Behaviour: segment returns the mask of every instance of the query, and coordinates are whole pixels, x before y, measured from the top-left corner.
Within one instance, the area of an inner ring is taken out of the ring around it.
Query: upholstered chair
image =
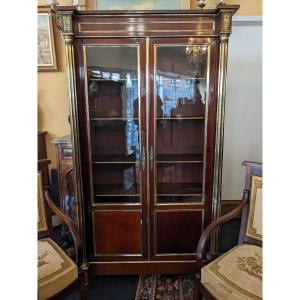
[[[80,270],[79,266],[81,262],[81,243],[77,229],[76,224],[57,207],[52,200],[48,191],[43,183],[43,176],[42,172],[38,172],[38,257],[38,299],[65,299],[68,294],[74,293],[75,289],[77,289],[80,297],[80,299],[85,299],[83,274]],[[76,251],[76,260],[75,262],[62,250],[60,246],[51,239],[51,214],[49,208],[64,222],[69,229],[73,237]]]
[[[243,164],[246,168],[246,178],[244,194],[243,198],[240,204],[231,212],[214,221],[205,229],[200,238],[197,249],[197,262],[201,270],[200,281],[200,299],[205,298],[205,300],[214,299],[225,300],[258,299],[262,299],[262,198],[262,164],[244,161]],[[206,253],[206,247],[212,233],[218,226],[235,217],[242,213],[239,240],[238,245],[224,254],[220,255],[213,253]]]

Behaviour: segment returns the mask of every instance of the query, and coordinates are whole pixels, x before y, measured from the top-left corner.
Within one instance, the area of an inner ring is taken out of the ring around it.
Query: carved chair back
[[[243,207],[241,222],[239,238],[239,244],[244,243],[253,244],[258,246],[262,246],[262,181],[262,164],[248,161],[245,161],[241,164],[246,167],[245,192],[247,195],[248,200],[246,205]]]
[[[53,231],[52,222],[51,217],[52,219],[52,213],[49,208],[46,202],[45,197],[45,191],[49,186],[49,182],[48,165],[50,164],[50,160],[40,160],[38,163],[38,172],[37,177],[38,191],[37,195],[38,207],[38,239],[52,236]]]

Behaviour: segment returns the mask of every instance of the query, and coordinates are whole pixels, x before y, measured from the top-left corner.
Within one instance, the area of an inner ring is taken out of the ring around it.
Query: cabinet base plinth
[[[117,275],[150,274],[154,273],[169,274],[182,274],[195,273],[197,270],[196,262],[192,261],[170,261],[166,262],[156,261],[144,261],[142,262],[130,261],[128,262],[90,262],[89,267],[89,273],[93,275]]]

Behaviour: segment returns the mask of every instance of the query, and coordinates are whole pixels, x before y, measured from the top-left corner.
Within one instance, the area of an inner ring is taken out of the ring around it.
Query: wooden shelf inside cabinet
[[[135,120],[139,120],[140,119],[135,117],[125,118],[120,117],[114,118],[105,118],[99,117],[101,118],[95,117],[89,119],[92,121],[98,122],[105,121],[118,121],[123,122]]]
[[[93,156],[92,160],[93,164],[138,164],[139,162],[136,158],[136,153],[134,153],[130,155],[97,155]]]
[[[194,78],[192,77],[176,77],[172,78],[168,77],[162,77],[158,80],[164,80],[162,81],[171,80],[205,80],[208,78],[202,77],[197,77],[199,78],[195,77]]]
[[[125,82],[129,80],[122,78],[114,80],[113,79],[97,78],[90,78],[89,81],[97,81],[112,82]],[[138,81],[138,79],[130,79],[130,81]]]
[[[199,154],[157,154],[157,163],[203,163],[203,155]]]
[[[179,120],[177,121],[186,120],[205,120],[205,117],[203,116],[196,117],[195,115],[195,117],[193,116],[189,117],[157,117],[156,120]]]
[[[94,195],[95,197],[104,196],[119,196],[117,197],[126,196],[139,196],[139,189],[138,185],[136,188],[134,185],[128,190],[126,190],[122,184],[94,184]]]
[[[180,195],[184,196],[189,195],[201,196],[202,194],[202,184],[200,183],[160,183],[158,184],[157,185],[157,196],[167,196]]]

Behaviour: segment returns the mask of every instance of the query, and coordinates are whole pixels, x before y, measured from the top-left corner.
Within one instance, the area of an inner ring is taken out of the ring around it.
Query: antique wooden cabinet
[[[149,273],[153,272],[174,273],[195,272],[195,252],[198,240],[205,226],[218,216],[220,198],[225,90],[228,38],[231,32],[232,15],[239,9],[236,5],[219,5],[215,10],[141,11],[78,11],[69,7],[56,8],[56,18],[61,21],[61,29],[65,42],[69,82],[70,111],[79,223],[84,239],[85,269],[97,274]],[[210,245],[215,249],[217,238],[215,234]]]

